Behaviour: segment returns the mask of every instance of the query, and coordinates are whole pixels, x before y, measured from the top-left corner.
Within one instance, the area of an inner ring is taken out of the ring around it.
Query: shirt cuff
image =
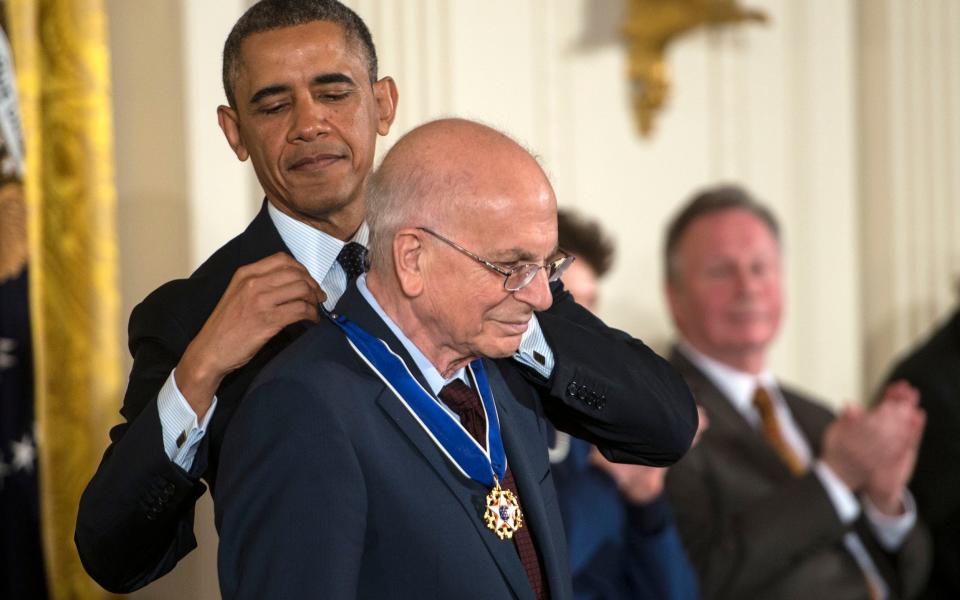
[[[856,497],[842,480],[833,472],[831,468],[821,461],[816,461],[813,468],[816,475],[825,489],[842,523],[848,525],[854,522],[861,512],[860,504]]]
[[[217,398],[214,396],[211,406],[206,413],[202,422],[198,422],[196,414],[177,387],[174,369],[159,392],[157,405],[162,429],[162,435],[165,453],[176,464],[188,472],[192,465],[197,449],[205,434],[208,425],[217,406]]]
[[[865,514],[870,525],[880,544],[889,552],[894,552],[899,549],[905,539],[916,523],[917,517],[917,511],[916,504],[909,490],[905,490],[902,499],[904,510],[902,515],[892,516],[884,514],[878,510],[866,495],[862,500]]]
[[[527,329],[522,336],[519,348],[514,355],[515,360],[531,368],[548,380],[554,367],[554,357],[552,351],[545,338],[537,320],[536,315],[532,315]]]

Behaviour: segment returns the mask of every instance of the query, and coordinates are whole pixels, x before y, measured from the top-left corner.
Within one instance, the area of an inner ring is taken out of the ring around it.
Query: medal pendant
[[[486,497],[486,509],[484,515],[484,519],[488,528],[492,530],[502,541],[512,539],[514,533],[523,526],[523,515],[516,496],[509,489],[503,489],[495,479],[493,488]]]

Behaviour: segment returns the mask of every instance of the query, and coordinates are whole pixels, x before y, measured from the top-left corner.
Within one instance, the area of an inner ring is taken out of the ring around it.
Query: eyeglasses
[[[516,292],[530,284],[534,279],[541,268],[546,270],[548,282],[553,282],[559,279],[563,273],[570,265],[574,261],[574,257],[561,249],[560,256],[549,261],[543,265],[532,263],[526,263],[510,267],[502,267],[471,252],[458,244],[426,227],[417,228],[428,233],[466,255],[472,258],[489,269],[505,277],[504,287],[507,291]]]

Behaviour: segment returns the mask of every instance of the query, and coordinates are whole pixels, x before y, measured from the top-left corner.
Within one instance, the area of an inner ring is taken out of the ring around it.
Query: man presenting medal
[[[216,511],[221,538],[219,562],[221,589],[224,599],[258,598],[570,598],[571,588],[565,545],[546,449],[546,418],[559,428],[592,441],[610,459],[662,465],[677,460],[676,440],[691,440],[698,421],[693,401],[680,376],[641,342],[605,326],[561,292],[554,303],[550,286],[572,259],[557,247],[556,199],[546,176],[533,158],[505,135],[466,120],[443,120],[419,127],[398,141],[368,185],[368,219],[371,230],[371,268],[343,295],[334,313],[306,332],[258,375],[235,415],[222,447]],[[547,400],[504,359],[514,354],[534,312],[538,312],[558,364],[575,365],[561,376],[555,367],[543,384],[553,391]],[[563,319],[567,326],[558,334],[580,343],[552,343],[550,319]]]

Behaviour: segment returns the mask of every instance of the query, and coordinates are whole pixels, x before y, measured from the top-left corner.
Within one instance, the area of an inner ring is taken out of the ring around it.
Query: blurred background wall
[[[449,115],[477,118],[511,133],[538,154],[553,180],[560,203],[601,220],[619,246],[615,268],[604,284],[602,317],[663,350],[673,334],[661,288],[661,249],[664,224],[696,188],[720,182],[741,182],[774,208],[784,225],[787,257],[787,319],[773,356],[775,373],[836,405],[867,400],[893,360],[955,305],[960,263],[960,3],[950,0],[744,0],[743,4],[767,12],[769,23],[700,29],[675,43],[668,54],[674,92],[650,139],[638,136],[630,105],[621,0],[349,0],[373,31],[384,75],[393,75],[400,89],[399,115],[390,136],[381,141],[380,156],[403,132],[428,119]],[[107,0],[112,53],[123,318],[148,292],[167,279],[184,276],[251,219],[263,197],[249,167],[235,161],[216,124],[215,107],[224,101],[220,83],[220,52],[228,30],[249,3],[245,0]],[[168,577],[134,596],[138,598],[217,598],[213,514],[207,501],[197,515],[201,547]]]

